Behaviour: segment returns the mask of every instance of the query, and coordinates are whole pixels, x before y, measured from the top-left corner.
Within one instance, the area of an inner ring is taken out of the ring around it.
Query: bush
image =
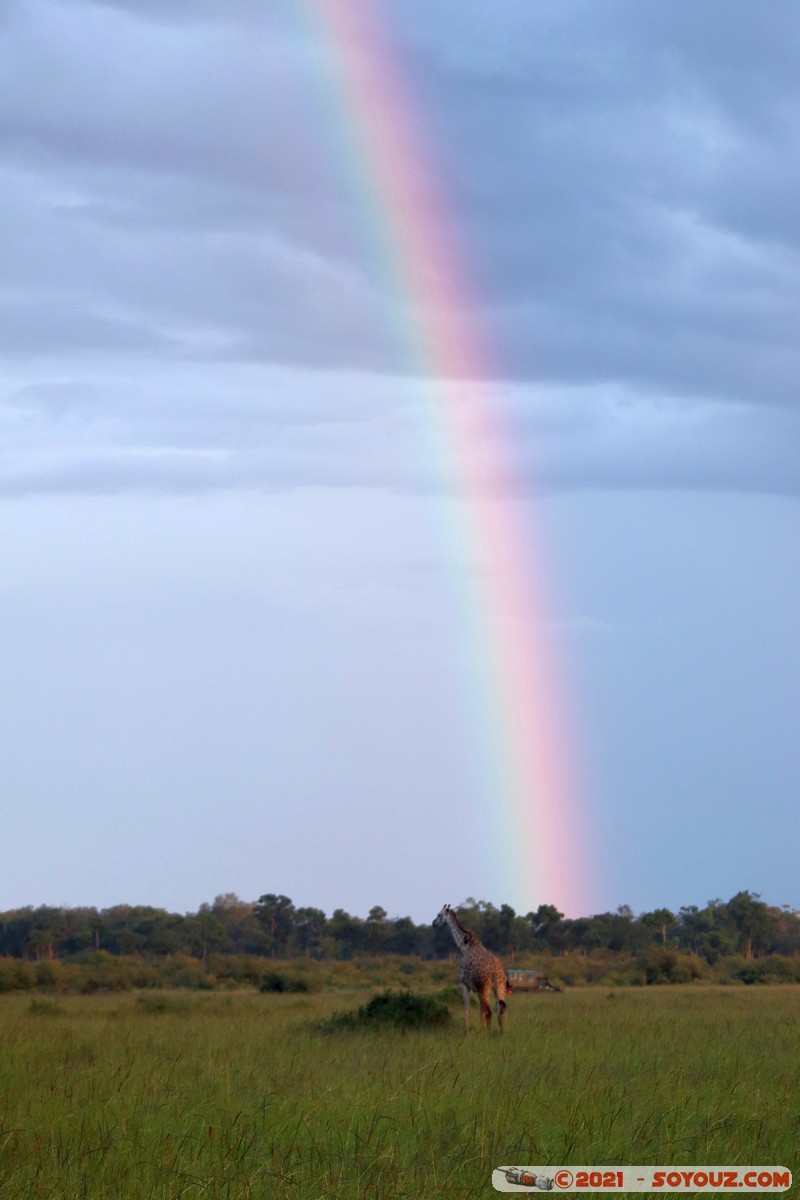
[[[443,995],[421,995],[407,991],[395,992],[390,990],[377,994],[355,1011],[340,1014],[321,1023],[320,1028],[327,1032],[360,1028],[374,1028],[382,1026],[392,1026],[403,1030],[441,1025],[450,1021],[450,1013],[447,1001]]]
[[[686,983],[708,978],[710,971],[707,964],[702,960],[665,947],[653,947],[640,956],[638,962],[640,967],[644,970],[646,984],[655,984]]]
[[[365,1005],[358,1010],[365,1022],[377,1022],[390,1024],[404,1028],[443,1024],[450,1020],[449,1004],[440,996],[422,995],[406,991],[397,993],[388,991],[376,995]]]
[[[264,966],[264,959],[254,955],[238,954],[226,955],[219,954],[208,957],[208,968],[210,973],[216,981],[226,987],[233,987],[243,984],[258,986],[261,978]]]
[[[35,981],[32,964],[10,957],[2,957],[0,961],[0,992],[23,990],[30,990],[35,986]]]
[[[269,972],[260,980],[259,989],[262,993],[296,993],[309,991],[308,983],[302,978],[288,976],[275,972]]]
[[[206,969],[204,963],[199,960],[183,954],[177,954],[168,958],[164,963],[159,965],[159,985],[170,988],[213,989],[215,982]]]
[[[155,965],[145,963],[130,957],[113,955],[106,951],[100,950],[83,957],[74,989],[85,993],[126,991],[135,988],[154,988],[163,984],[161,973]]]
[[[797,963],[788,957],[776,954],[757,960],[741,960],[732,968],[730,975],[735,979],[739,979],[746,984],[761,983],[777,983],[796,982],[800,981],[800,971]]]

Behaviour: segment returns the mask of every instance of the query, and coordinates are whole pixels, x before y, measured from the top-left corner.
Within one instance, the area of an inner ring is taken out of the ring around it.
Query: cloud
[[[315,372],[232,363],[207,363],[201,384],[194,363],[174,363],[147,373],[133,359],[127,376],[113,373],[98,359],[92,372],[71,379],[63,377],[17,387],[5,407],[3,491],[15,495],[42,492],[199,491],[224,489],[361,488],[422,492],[447,492],[466,465],[455,457],[456,439],[441,396],[418,380],[332,370]],[[459,403],[463,428],[483,431],[470,434],[472,464],[469,487],[510,495],[587,488],[675,488],[797,493],[798,475],[794,448],[800,433],[800,415],[791,409],[659,394],[644,395],[620,385],[533,386],[506,383],[462,388]],[[493,413],[487,432],[485,413]]]
[[[408,301],[379,241],[340,111],[332,110],[321,29],[301,29],[291,5],[130,3],[31,2],[7,9],[0,31],[5,57],[0,134],[8,215],[0,314],[12,489],[255,486],[282,487],[314,482],[426,487],[436,472],[418,458],[426,403],[416,349],[404,338]],[[743,10],[717,6],[564,3],[556,9],[505,0],[497,9],[467,10],[448,2],[379,10],[401,78],[430,141],[472,289],[458,298],[464,336],[489,342],[485,381],[476,394],[514,434],[522,487],[641,486],[798,490],[798,475],[784,448],[796,431],[797,321],[800,316],[797,122],[797,12],[778,0],[754,22]]]
[[[651,388],[691,390],[783,402],[794,399],[799,217],[791,198],[798,182],[796,12],[780,4],[754,29],[748,13],[712,5],[700,12],[685,5],[565,4],[554,11],[508,4],[489,18],[467,20],[457,40],[447,36],[448,7],[438,24],[419,21],[416,45],[439,117],[437,148],[449,158],[464,245],[474,250],[485,313],[488,307],[499,360],[517,377],[624,379]]]
[[[800,413],[779,408],[763,413],[758,406],[738,402],[723,404],[706,400],[690,401],[672,396],[643,396],[612,387],[553,398],[569,415],[564,433],[536,431],[524,442],[528,476],[544,489],[625,487],[643,489],[728,490],[796,494],[800,480],[792,447],[800,433]],[[580,414],[584,422],[574,420]]]
[[[3,491],[13,495],[57,491],[107,493],[131,490],[198,491],[226,488],[289,489],[300,487],[365,487],[401,490],[426,486],[419,463],[425,416],[418,402],[419,385],[351,373],[299,371],[228,362],[207,364],[201,377],[194,362],[143,366],[136,358],[107,360],[97,356],[73,377],[54,374],[36,383],[23,382],[26,370],[7,398],[4,414]]]

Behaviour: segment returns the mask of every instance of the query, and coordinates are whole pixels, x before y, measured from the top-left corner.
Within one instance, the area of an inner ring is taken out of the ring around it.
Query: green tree
[[[243,953],[254,950],[253,939],[261,936],[260,930],[253,903],[243,901],[234,893],[225,893],[215,897],[211,909],[224,932],[224,942],[220,948],[222,952]]]
[[[530,951],[533,947],[534,940],[531,925],[525,916],[517,915],[514,919],[510,932],[509,939],[510,954],[513,959],[517,953]]]
[[[689,950],[691,954],[707,956],[707,952],[709,948],[709,937],[713,924],[708,908],[701,910],[695,905],[687,905],[680,908],[678,915],[678,931],[680,940]]]
[[[292,901],[284,895],[267,893],[261,896],[255,906],[256,916],[265,934],[268,951],[273,957],[285,954],[292,931],[295,910]]]
[[[56,958],[55,945],[56,937],[51,929],[39,927],[31,932],[28,939],[28,947],[38,963],[43,959],[52,960]]]
[[[540,904],[536,911],[527,913],[525,918],[531,929],[531,941],[534,945],[538,942],[556,953],[562,953],[566,950],[568,942],[566,930],[564,923],[564,915],[554,905],[546,904]]]
[[[96,912],[92,918],[89,925],[94,950],[97,952],[101,949],[101,939],[105,931],[105,923],[102,914]]]
[[[219,951],[226,941],[225,930],[218,917],[210,905],[203,903],[196,916],[187,918],[185,925],[193,952],[205,963],[209,952]]]
[[[503,903],[500,908],[497,921],[498,948],[504,953],[510,953],[512,960],[515,956],[518,948],[518,939],[516,927],[516,912],[510,905]]]
[[[778,909],[774,908],[770,910],[775,922],[775,946],[776,952],[786,955],[800,954],[800,912],[787,905],[783,905]]]
[[[693,905],[682,907],[679,912],[675,930],[680,944],[692,954],[703,957],[712,965],[721,955],[733,952],[735,948],[736,934],[727,906],[721,900],[711,900],[702,911]]]
[[[311,957],[321,955],[326,928],[326,916],[322,910],[312,907],[304,907],[296,909],[294,924],[293,944],[298,953]]]
[[[589,948],[587,937],[592,926],[594,918],[563,919],[560,926],[560,931],[563,937],[564,951],[575,951],[585,956]],[[548,943],[553,944],[552,935],[545,929]]]
[[[327,923],[327,932],[333,938],[337,948],[337,956],[343,959],[350,959],[365,946],[364,922],[360,919],[352,916],[343,909],[336,909]]]
[[[366,936],[370,954],[377,955],[385,952],[391,933],[386,910],[380,906],[373,906],[368,913],[366,924]]]
[[[660,908],[649,912],[643,913],[639,919],[642,925],[650,929],[657,931],[660,935],[662,945],[666,945],[669,931],[676,921],[675,915],[668,908]]]
[[[404,955],[418,953],[420,946],[420,933],[411,918],[407,916],[398,918],[391,922],[391,933],[387,945],[387,950],[391,953]]]
[[[746,891],[738,892],[728,903],[727,908],[733,924],[738,933],[739,948],[747,958],[754,958],[754,948],[763,952],[767,949],[776,929],[777,922],[766,904],[760,900],[759,896]]]

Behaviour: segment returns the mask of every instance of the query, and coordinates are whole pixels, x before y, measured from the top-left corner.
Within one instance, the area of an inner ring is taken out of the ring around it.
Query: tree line
[[[93,954],[158,959],[181,955],[205,962],[209,956],[246,955],[284,959],[302,957],[332,961],[391,955],[444,959],[454,950],[449,932],[405,917],[390,917],[382,907],[375,905],[364,919],[337,908],[329,917],[318,908],[297,906],[285,895],[266,893],[254,902],[241,901],[235,894],[221,895],[194,913],[176,914],[157,907],[120,905],[107,908],[25,907],[0,914],[0,957],[40,962],[87,960]],[[727,901],[711,900],[702,908],[690,904],[674,913],[665,907],[637,915],[627,906],[586,918],[568,919],[553,905],[545,904],[521,916],[509,905],[467,899],[458,908],[463,923],[512,964],[519,956],[614,955],[637,957],[655,951],[683,953],[713,964],[727,955],[755,959],[769,955],[800,956],[800,913],[786,906],[772,908],[751,892],[741,891]]]

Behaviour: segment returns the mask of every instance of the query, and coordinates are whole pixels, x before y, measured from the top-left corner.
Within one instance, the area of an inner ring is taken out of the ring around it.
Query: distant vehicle
[[[539,972],[520,970],[508,970],[507,975],[508,983],[512,991],[536,991],[563,992],[563,987],[551,983],[547,976]]]

